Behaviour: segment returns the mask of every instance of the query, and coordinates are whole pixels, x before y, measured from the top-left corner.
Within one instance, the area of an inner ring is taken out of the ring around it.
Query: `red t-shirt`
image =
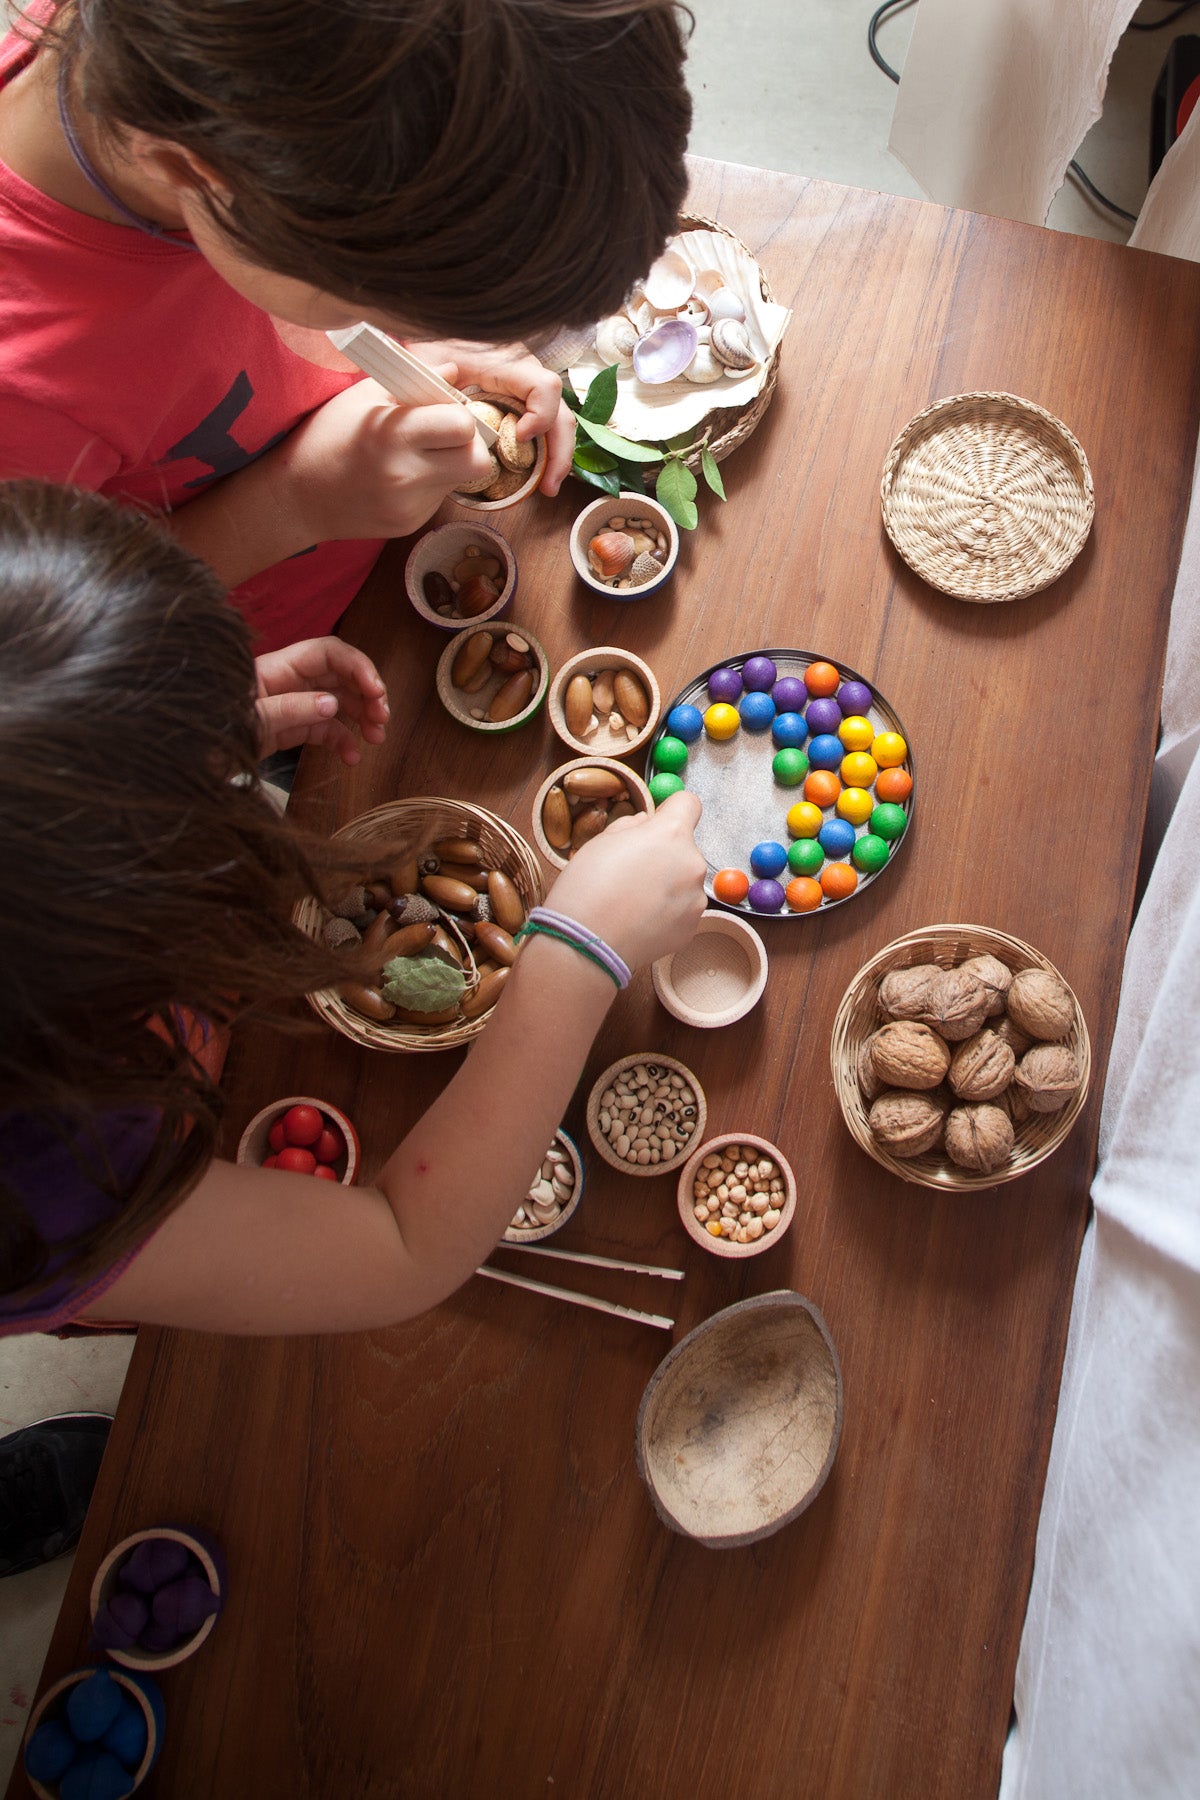
[[[282,340],[272,318],[230,288],[183,236],[175,243],[80,213],[44,195],[0,163],[0,477],[28,476],[75,484],[160,513],[184,505],[214,481],[252,461],[319,405],[360,377],[307,360]],[[381,542],[339,541],[318,545],[257,575],[232,592],[263,651],[329,632],[356,593],[379,553]],[[0,86],[35,53],[26,39],[11,33],[0,42]],[[324,334],[284,327],[290,343],[309,342],[315,355],[329,354]]]

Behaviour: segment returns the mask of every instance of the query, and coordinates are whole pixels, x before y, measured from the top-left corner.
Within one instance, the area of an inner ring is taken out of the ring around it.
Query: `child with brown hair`
[[[322,332],[364,318],[408,341],[447,378],[509,392],[524,405],[518,437],[549,436],[545,492],[556,493],[570,463],[573,428],[556,380],[516,340],[612,312],[673,230],[685,185],[683,153],[690,116],[679,21],[671,0],[279,0],[64,0],[33,0],[0,50],[0,474],[71,482],[168,516],[174,534],[221,575],[265,650],[330,631],[387,539],[414,531],[484,460],[470,417],[455,403],[399,407],[334,352]]]
[[[340,873],[325,846],[307,847],[264,796],[256,771],[264,746],[249,635],[212,572],[148,519],[81,491],[0,482],[0,1190],[0,1333],[51,1328],[72,1318],[142,1321],[229,1332],[310,1332],[378,1326],[432,1307],[469,1275],[502,1235],[557,1127],[622,972],[677,949],[691,937],[705,904],[695,796],[679,793],[648,818],[621,820],[579,852],[555,882],[550,904],[600,942],[593,955],[545,934],[526,941],[496,1011],[457,1074],[368,1185],[330,1193],[310,1176],[236,1166],[214,1155],[222,1100],[185,1023],[190,1016],[216,1028],[344,977],[347,966],[292,925],[294,903]],[[293,675],[274,671],[275,699],[286,698]]]

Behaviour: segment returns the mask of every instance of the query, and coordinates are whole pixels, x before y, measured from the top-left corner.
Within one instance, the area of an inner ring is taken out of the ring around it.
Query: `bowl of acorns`
[[[1064,1142],[1084,1106],[1090,1077],[1090,1045],[1086,1022],[1073,992],[1054,965],[1033,947],[1005,934],[975,925],[939,925],[912,932],[888,945],[858,971],[842,999],[834,1024],[830,1056],[834,1081],[847,1127],[861,1147],[881,1165],[908,1181],[947,1191],[990,1188],[1025,1175]]]

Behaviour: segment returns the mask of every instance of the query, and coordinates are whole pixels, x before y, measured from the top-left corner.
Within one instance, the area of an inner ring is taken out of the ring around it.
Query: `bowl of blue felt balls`
[[[161,1747],[165,1716],[161,1691],[149,1677],[124,1671],[98,1668],[77,1670],[61,1679],[42,1696],[31,1717],[24,1744],[24,1767],[37,1800],[117,1800],[136,1791],[148,1777]]]
[[[90,1601],[94,1645],[124,1668],[159,1674],[193,1655],[208,1638],[224,1603],[228,1574],[220,1547],[204,1533],[172,1527],[159,1527],[135,1533],[118,1543],[103,1559],[94,1577]]]

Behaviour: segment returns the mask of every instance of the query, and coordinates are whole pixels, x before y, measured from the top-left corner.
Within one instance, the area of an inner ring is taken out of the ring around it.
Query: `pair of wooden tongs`
[[[674,1327],[674,1319],[661,1315],[640,1311],[575,1290],[540,1282],[484,1263],[475,1272],[489,1278],[625,1319],[668,1330]],[[524,1245],[505,1240],[500,1247],[568,1262],[613,1269],[679,1281],[685,1276],[682,1270],[622,1261],[586,1253],[573,1252],[537,1245]]]
[[[328,331],[326,335],[335,347],[365,373],[377,380],[398,403],[409,404],[448,401],[467,407],[467,396],[438,375],[418,358],[379,329],[365,322],[346,329]],[[476,431],[489,451],[495,445],[498,435],[492,426],[472,413]]]

